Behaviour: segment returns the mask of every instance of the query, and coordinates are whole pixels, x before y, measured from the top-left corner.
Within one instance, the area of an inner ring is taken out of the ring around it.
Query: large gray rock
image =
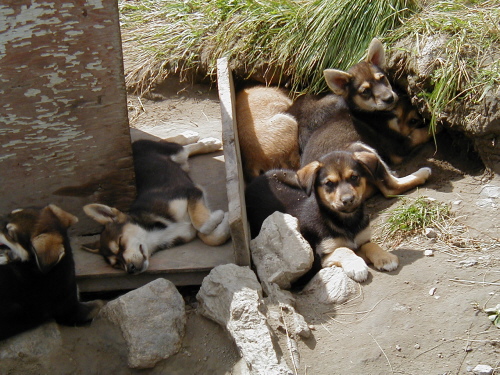
[[[321,269],[307,285],[301,293],[311,296],[316,300],[325,303],[335,303],[339,304],[346,301],[355,293],[359,290],[359,285],[346,274],[340,267],[333,266],[331,267]]]
[[[0,361],[2,365],[2,370],[6,373],[46,373],[50,367],[50,360],[53,355],[61,351],[62,344],[62,340],[58,325],[54,322],[49,322],[38,327],[7,339],[0,342]]]
[[[304,239],[299,230],[298,220],[291,215],[275,212],[264,221],[262,228],[259,234],[250,244],[252,259],[255,265],[258,275],[264,286],[266,293],[268,293],[268,283],[274,283],[283,289],[289,289],[292,283],[307,272],[312,266],[314,258],[312,249],[308,242]]]
[[[233,264],[228,264],[215,267],[204,280],[197,296],[199,303],[198,309],[201,314],[225,327],[233,339],[247,365],[250,374],[274,375],[293,374],[285,365],[281,364],[274,348],[271,331],[263,312],[262,289],[253,271],[246,267],[240,267]]]
[[[178,352],[180,349],[185,330],[186,318],[184,300],[171,281],[160,278],[140,288],[130,292],[110,302],[103,307],[99,315],[99,319],[106,319],[119,327],[127,344],[128,350],[128,366],[134,368],[153,368],[158,361],[165,359]]]

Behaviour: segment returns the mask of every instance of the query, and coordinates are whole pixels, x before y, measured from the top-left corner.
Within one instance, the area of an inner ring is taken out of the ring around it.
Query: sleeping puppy
[[[93,319],[102,305],[102,301],[80,302],[75,279],[74,262],[67,229],[78,221],[76,217],[53,205],[49,205],[42,209],[30,208],[14,210],[5,218],[1,218],[0,248],[3,252],[0,262],[0,339],[4,339],[37,326],[51,319],[55,319],[58,323],[66,325],[81,325]]]
[[[367,262],[372,263],[377,270],[392,271],[398,267],[398,258],[394,254],[388,253],[372,242],[368,216],[365,212],[363,201],[370,183],[380,178],[378,166],[380,162],[378,155],[370,150],[359,149],[352,151],[333,151],[306,165],[296,172],[289,170],[272,170],[256,178],[248,185],[245,193],[248,218],[253,238],[258,234],[264,220],[275,211],[290,214],[298,219],[301,233],[315,251],[316,256],[320,261],[322,267],[338,266],[343,268],[347,275],[358,282],[366,280],[368,273]]]
[[[188,156],[196,154],[217,151],[221,145],[220,141],[212,138],[208,138],[183,146],[175,142],[140,140],[132,143],[137,190],[137,197],[127,213],[122,212],[115,208],[102,204],[89,204],[84,207],[84,212],[104,227],[98,242],[84,247],[85,250],[101,254],[111,266],[122,269],[131,274],[141,273],[148,268],[151,255],[158,250],[165,249],[191,241],[197,236],[205,243],[211,246],[217,246],[226,242],[230,236],[228,217],[222,210],[212,211],[206,205],[203,190],[194,184],[187,172],[188,166]]]

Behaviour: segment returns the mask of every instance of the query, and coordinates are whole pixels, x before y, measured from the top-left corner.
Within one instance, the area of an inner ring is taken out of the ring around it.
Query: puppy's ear
[[[48,272],[64,257],[65,253],[64,241],[62,235],[56,232],[51,232],[47,233],[43,233],[31,239],[33,252],[39,269],[44,274]]]
[[[95,241],[90,243],[84,244],[81,245],[81,249],[88,252],[96,254],[99,254],[100,252],[100,241],[98,240]]]
[[[375,179],[378,174],[378,171],[380,167],[381,161],[377,154],[369,151],[360,151],[358,152],[354,152],[354,157],[364,168],[368,173],[371,180]]]
[[[112,222],[119,223],[124,223],[127,219],[127,215],[115,208],[111,207],[101,204],[89,204],[83,207],[84,212],[90,217],[99,223],[104,225]]]
[[[326,82],[331,91],[337,95],[343,96],[343,97],[347,96],[348,92],[348,86],[352,78],[352,75],[346,72],[340,70],[332,69],[327,69],[323,71]]]
[[[313,189],[317,174],[322,165],[319,161],[313,161],[297,171],[298,180],[301,186],[305,191],[308,196],[310,196]]]
[[[54,216],[56,216],[59,221],[64,228],[67,229],[78,222],[78,218],[75,216],[63,210],[57,206],[53,204],[51,204],[47,206],[44,210],[50,210]]]
[[[383,69],[385,68],[385,52],[382,44],[377,38],[373,38],[368,48],[367,56],[366,61],[367,62],[371,63]]]

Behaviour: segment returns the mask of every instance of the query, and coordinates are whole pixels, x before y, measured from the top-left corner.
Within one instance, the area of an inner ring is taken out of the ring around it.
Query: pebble
[[[469,258],[471,259],[464,260],[459,262],[459,264],[465,267],[469,267],[474,266],[478,264],[478,261],[475,259]]]
[[[478,365],[472,370],[475,375],[490,375],[493,373],[493,369],[491,366],[487,365]]]
[[[414,347],[416,349],[420,349],[420,345],[419,344],[415,344]]]
[[[428,249],[424,251],[424,256],[430,257],[434,256],[434,250],[430,249]]]
[[[426,228],[425,231],[425,236],[426,234],[427,238],[431,238],[433,239],[438,237],[438,235],[437,231],[433,228]]]
[[[437,288],[434,287],[429,290],[429,295],[432,296],[434,295],[437,289]]]
[[[397,351],[401,351],[402,349],[399,345],[395,345],[397,346],[395,347]]]

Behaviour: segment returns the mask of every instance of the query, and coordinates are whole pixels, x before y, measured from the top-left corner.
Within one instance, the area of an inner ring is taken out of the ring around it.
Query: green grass
[[[279,74],[290,79],[291,89],[317,93],[326,89],[322,74],[324,68],[346,69],[362,58],[372,38],[382,36],[400,25],[420,8],[418,0],[392,0],[388,1],[352,0],[187,0],[147,0],[135,1],[119,0],[125,54],[130,56],[133,66],[128,66],[127,85],[140,93],[148,91],[168,75],[174,73],[186,78],[205,73],[214,80],[217,58],[228,57],[232,67],[243,67],[250,74],[257,68],[268,65],[279,69]]]
[[[429,198],[425,196],[420,196],[417,198],[413,198],[405,196],[400,198],[400,204],[393,210],[389,212],[384,212],[389,216],[383,227],[383,231],[386,238],[392,238],[403,235],[412,235],[421,233],[427,228],[441,226],[442,222],[450,219],[451,217],[449,205]]]
[[[431,115],[431,128],[435,129],[437,123],[449,113],[459,109],[461,105],[475,105],[491,90],[497,88],[500,82],[500,1],[496,0],[484,1],[449,0],[445,1],[431,1],[425,9],[408,20],[402,27],[395,30],[385,39],[387,43],[392,44],[404,38],[409,38],[416,42],[416,49],[410,53],[418,56],[421,41],[443,37],[446,41],[440,54],[436,57],[434,70],[430,73],[430,86],[425,85],[418,94],[425,99]]]

